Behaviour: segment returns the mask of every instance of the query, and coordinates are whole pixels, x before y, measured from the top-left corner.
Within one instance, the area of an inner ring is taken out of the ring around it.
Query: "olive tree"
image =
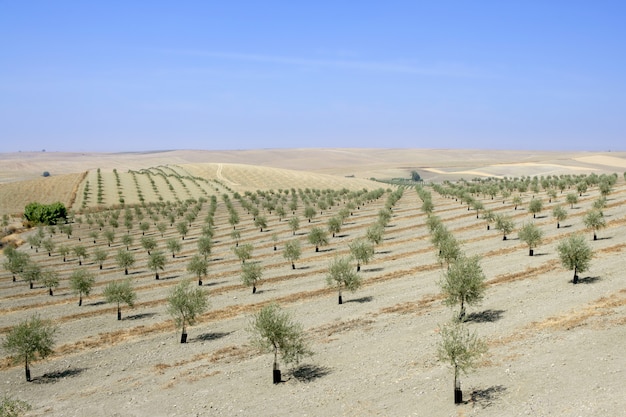
[[[297,216],[293,216],[288,222],[288,224],[292,232],[292,235],[295,235],[296,231],[299,230],[300,224],[299,225],[299,220]]]
[[[5,395],[0,400],[0,416],[5,417],[18,417],[24,413],[32,408],[30,404],[22,400],[14,399],[9,396]]]
[[[80,266],[82,265],[82,261],[83,259],[87,260],[89,256],[85,247],[81,245],[76,245],[78,246],[74,246],[72,250],[78,259],[79,263],[79,267]]]
[[[595,209],[593,209],[584,216],[583,221],[587,229],[593,230],[593,240],[597,240],[597,232],[598,230],[606,227],[606,223],[602,211]]]
[[[350,257],[335,257],[329,266],[329,271],[326,277],[326,282],[328,286],[338,290],[338,304],[343,304],[342,293],[344,289],[353,292],[357,290],[362,285],[362,281],[357,272],[355,272],[350,262]]]
[[[528,211],[533,214],[533,218],[536,218],[536,215],[541,212],[543,208],[543,204],[542,200],[533,198],[530,202],[529,205]]]
[[[487,351],[487,346],[484,340],[480,339],[475,333],[471,333],[463,323],[454,320],[440,328],[441,339],[438,348],[438,359],[449,364],[453,368],[454,374],[454,402],[457,404],[462,402],[462,392],[459,378],[461,373],[466,375],[477,366],[479,360]]]
[[[577,197],[576,193],[568,193],[566,196],[566,200],[569,205],[570,203],[570,209],[573,209],[575,204],[578,202],[578,195]]]
[[[529,249],[529,256],[534,256],[534,250],[541,242],[543,237],[543,233],[541,229],[533,223],[529,223],[523,225],[518,232],[519,239],[523,241],[528,245]]]
[[[166,241],[166,245],[168,249],[172,254],[172,258],[175,258],[176,254],[180,252],[182,248],[182,246],[178,240],[173,238],[171,238]]]
[[[146,250],[148,255],[150,255],[151,251],[155,249],[157,246],[157,242],[155,238],[150,236],[142,236],[140,239],[140,243],[142,247]]]
[[[16,280],[16,275],[20,275],[25,267],[30,261],[30,257],[27,253],[16,250],[13,246],[9,246],[4,249],[4,254],[6,258],[2,266],[11,273],[13,282],[17,281]]]
[[[557,228],[560,228],[560,222],[564,221],[567,217],[567,211],[560,205],[553,208],[552,214],[555,219],[557,219]]]
[[[104,261],[108,258],[108,252],[101,248],[95,248],[93,252],[93,259],[95,263],[99,265],[99,269],[102,270]]]
[[[315,246],[315,251],[319,253],[319,247],[328,245],[328,238],[327,234],[325,230],[319,227],[313,227],[307,236],[308,242]]]
[[[41,274],[41,282],[48,290],[50,296],[53,296],[53,290],[59,286],[59,275],[56,271],[48,269],[44,269]]]
[[[253,250],[253,245],[249,243],[247,243],[242,245],[234,247],[232,249],[235,254],[244,265],[245,261],[251,258]]]
[[[208,308],[208,301],[207,294],[200,288],[192,289],[190,280],[185,280],[178,284],[170,293],[168,297],[168,312],[173,318],[176,326],[182,330],[180,343],[186,343],[187,339],[187,334],[186,327],[194,324],[199,316]]]
[[[503,240],[507,240],[507,235],[513,231],[515,226],[513,221],[510,217],[503,215],[499,215],[496,219],[496,229],[503,233]]]
[[[592,250],[585,241],[583,236],[579,234],[573,234],[561,241],[557,248],[562,265],[569,270],[574,270],[573,284],[578,284],[578,272],[585,272],[589,267],[593,254]]]
[[[119,267],[124,269],[124,274],[128,276],[128,268],[132,267],[135,262],[135,258],[132,253],[121,248],[117,252],[116,257],[116,261]]]
[[[361,267],[361,263],[366,264],[373,258],[374,254],[374,248],[372,244],[368,241],[363,239],[356,239],[349,244],[349,248],[352,255],[357,262],[357,272],[359,272]]]
[[[286,242],[283,251],[283,257],[291,262],[292,269],[295,269],[295,262],[301,257],[301,252],[300,241],[296,239]]]
[[[301,325],[293,320],[292,316],[288,312],[284,311],[276,304],[269,304],[261,309],[258,313],[253,316],[248,327],[249,332],[252,345],[257,347],[260,351],[274,354],[273,369],[273,384],[281,383],[281,372],[279,368],[278,359],[279,353],[285,364],[297,364],[303,357],[312,355],[312,351],[309,348]]]
[[[121,282],[111,282],[104,288],[103,295],[108,303],[117,303],[117,320],[121,320],[121,303],[127,304],[129,307],[133,307],[137,296],[133,288],[129,279],[127,279]]]
[[[444,298],[444,304],[449,306],[460,305],[459,320],[463,320],[465,316],[465,306],[477,304],[483,299],[486,288],[485,280],[486,278],[480,265],[480,258],[477,256],[468,257],[464,256],[459,256],[455,261],[450,264],[442,279],[439,282]]]
[[[205,258],[199,255],[194,255],[190,261],[187,266],[187,271],[191,273],[195,274],[198,279],[198,285],[201,286],[203,282],[202,281],[202,277],[208,275],[208,263]]]
[[[328,229],[331,234],[332,232],[332,237],[335,237],[337,233],[340,233],[342,225],[342,221],[340,217],[336,216],[332,217],[328,220]]]
[[[57,329],[49,320],[42,320],[38,315],[34,315],[13,327],[4,338],[2,346],[11,356],[14,363],[24,363],[26,380],[31,382],[30,364],[39,358],[44,359],[53,352],[54,338]]]
[[[134,240],[132,236],[127,234],[124,234],[121,239],[124,246],[126,246],[126,250],[129,250],[129,247],[133,244]]]
[[[74,293],[79,295],[79,306],[82,306],[83,295],[88,296],[95,282],[95,278],[92,273],[83,268],[75,269],[72,273],[70,277],[70,287]]]
[[[155,279],[158,280],[159,278],[159,270],[163,271],[165,267],[166,261],[165,255],[161,251],[157,251],[150,254],[148,260],[147,264],[149,269],[155,273]]]
[[[255,294],[257,289],[256,286],[260,280],[262,275],[262,269],[259,263],[252,263],[242,264],[242,272],[241,277],[242,281],[245,286],[252,286],[252,293]]]
[[[33,261],[28,261],[30,262],[26,263],[21,272],[21,277],[22,275],[23,280],[29,284],[29,288],[32,289],[35,282],[40,281],[42,272],[41,268],[37,262]]]

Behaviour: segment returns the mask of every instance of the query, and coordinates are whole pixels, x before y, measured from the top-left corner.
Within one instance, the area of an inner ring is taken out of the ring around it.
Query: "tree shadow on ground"
[[[375,254],[389,254],[392,252],[389,250],[386,250],[382,251],[376,251]]]
[[[154,315],[155,317],[156,313],[138,313],[140,314],[129,315],[124,318],[124,320],[136,320],[153,317]]]
[[[481,389],[472,391],[471,396],[469,401],[478,404],[483,408],[490,406],[508,389],[502,385],[496,385],[485,389]]]
[[[578,283],[579,284],[592,284],[600,280],[602,278],[595,276],[597,277],[589,277],[579,278]],[[572,281],[573,283],[573,280]]]
[[[318,253],[323,253],[332,251],[336,250],[333,248],[328,248],[324,249],[320,249],[319,248]]]
[[[305,364],[299,366],[291,371],[290,373],[294,378],[300,382],[310,382],[328,375],[331,373],[331,369],[327,367],[309,364]]]
[[[61,371],[48,372],[39,377],[33,378],[33,383],[43,384],[54,383],[60,380],[67,378],[76,376],[82,373],[86,369],[82,368],[71,368]]]
[[[228,281],[204,281],[203,279],[203,286],[213,286],[226,283]]]
[[[211,341],[223,338],[231,334],[233,332],[207,332],[209,333],[204,333],[197,336],[192,340],[197,341]]]
[[[599,236],[595,239],[599,241],[602,240],[608,240],[612,239],[612,236],[607,236],[599,237]]]
[[[91,306],[98,306],[106,304],[106,301],[104,301],[100,300],[102,301],[98,301],[88,304]]]
[[[276,291],[276,289],[272,289],[274,288],[270,289],[257,289],[256,294],[261,294],[267,292]]]
[[[382,267],[377,267],[373,268],[367,268],[369,269],[362,268],[362,271],[365,272],[380,272],[384,270],[384,268]]]
[[[306,270],[312,268],[309,266],[303,266],[299,267],[296,267],[296,270]]]
[[[171,276],[161,276],[160,275],[159,280],[169,280],[173,279],[178,278],[181,276],[179,275],[173,275]]]
[[[372,296],[364,296],[366,297],[362,297],[354,299],[349,299],[343,302],[346,303],[354,302],[357,303],[363,303],[370,302],[374,299],[373,298]]]
[[[337,235],[334,237],[339,238],[344,238],[350,236],[349,234],[340,234],[342,235]]]
[[[491,323],[497,321],[501,319],[504,312],[504,310],[495,310],[490,309],[479,312],[471,313],[465,317],[465,322],[469,321],[477,323],[487,323],[487,322]]]

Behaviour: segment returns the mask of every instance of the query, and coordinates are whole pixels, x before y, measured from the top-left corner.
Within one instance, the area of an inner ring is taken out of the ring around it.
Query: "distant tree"
[[[105,298],[108,303],[117,303],[117,320],[121,320],[121,304],[123,303],[132,308],[133,307],[137,296],[131,284],[130,279],[127,279],[121,282],[110,282],[105,288],[103,293]]]
[[[250,259],[252,255],[253,249],[253,245],[249,243],[248,243],[241,245],[232,249],[235,254],[240,261],[244,264],[246,260]]]
[[[513,197],[512,202],[514,206],[514,208],[516,211],[518,207],[521,203],[522,205],[522,200],[521,196],[517,195]]]
[[[411,170],[411,177],[412,181],[417,182],[421,182],[422,180],[420,175],[417,171],[413,170],[412,172]]]
[[[495,213],[491,210],[485,210],[483,214],[483,219],[487,224],[487,230],[490,230],[490,225],[495,221],[496,217]]]
[[[208,275],[208,263],[205,258],[199,255],[194,255],[190,261],[187,266],[187,271],[194,274],[198,279],[198,285],[200,286],[203,284],[202,277]]]
[[[316,211],[314,207],[309,205],[305,207],[304,215],[306,219],[307,217],[309,224],[311,221],[315,216],[316,215]]]
[[[23,280],[29,284],[29,288],[32,289],[35,282],[41,281],[41,272],[42,274],[41,268],[37,262],[31,260],[25,264],[21,272],[21,277],[22,275]]]
[[[533,218],[536,218],[536,214],[540,213],[542,211],[543,207],[543,203],[540,199],[536,199],[534,198],[530,201],[528,211],[533,214]]]
[[[262,275],[262,271],[261,267],[259,263],[250,263],[246,264],[242,264],[242,273],[241,278],[244,285],[249,287],[252,286],[252,293],[255,294],[257,289],[256,286],[260,280]]]
[[[289,226],[292,231],[292,234],[295,235],[296,231],[299,230],[299,220],[297,216],[293,216],[289,221]]]
[[[72,249],[79,262],[79,266],[82,265],[82,261],[83,259],[87,260],[89,256],[85,247],[81,245],[77,245],[72,248]]]
[[[332,217],[328,220],[328,229],[331,234],[332,232],[332,237],[336,237],[334,236],[341,231],[342,223],[342,221],[340,217],[336,216]]]
[[[150,224],[147,222],[142,222],[139,224],[139,228],[142,232],[142,235],[145,235],[146,232],[149,231],[150,227]]]
[[[299,260],[301,254],[300,241],[295,239],[289,241],[285,243],[283,254],[284,258],[290,261],[293,269],[295,269],[295,261]]]
[[[471,257],[459,256],[449,267],[445,273],[443,278],[439,282],[443,294],[445,298],[444,303],[450,306],[460,304],[460,310],[458,319],[463,320],[465,316],[465,306],[477,304],[483,299],[486,288],[485,281],[486,278],[479,263],[481,258],[475,256]]]
[[[597,231],[601,229],[606,227],[606,223],[602,211],[595,209],[593,209],[584,216],[583,221],[587,229],[593,230],[593,240],[597,240]]]
[[[587,192],[588,186],[587,182],[583,180],[584,181],[581,181],[576,185],[577,191],[582,198],[583,193]]]
[[[57,224],[65,222],[67,218],[67,209],[62,203],[58,202],[50,204],[44,204],[33,202],[25,206],[24,211],[24,217],[30,222],[36,224],[43,224],[48,225],[53,224]]]
[[[600,196],[595,202],[594,200],[593,207],[595,209],[601,211],[606,207],[606,197],[602,196]]]
[[[27,253],[16,250],[13,246],[7,246],[4,250],[5,260],[2,266],[12,274],[13,282],[17,281],[15,276],[21,274],[24,268],[30,261],[30,257]]]
[[[104,250],[101,248],[95,248],[93,254],[93,261],[99,265],[99,269],[102,270],[104,261],[108,258],[108,253]]]
[[[176,227],[178,231],[182,238],[183,241],[189,230],[188,222],[182,221],[178,223]]]
[[[528,245],[529,249],[529,256],[534,256],[534,249],[541,243],[543,236],[543,231],[533,223],[527,223],[522,226],[518,232],[519,239],[523,241]]]
[[[578,284],[578,272],[585,272],[589,267],[591,259],[593,255],[592,249],[586,243],[582,235],[578,234],[574,234],[566,238],[560,242],[557,248],[562,265],[566,268],[574,271],[573,283]]]
[[[599,185],[601,196],[605,197],[609,195],[611,191],[611,183],[606,181],[602,181]]]
[[[382,244],[384,233],[384,226],[378,223],[374,224],[366,229],[366,238],[370,241],[376,245]]]
[[[141,246],[147,251],[148,255],[150,255],[151,251],[155,249],[157,247],[157,243],[156,239],[150,236],[142,236],[140,239]]]
[[[304,333],[300,324],[294,321],[290,314],[281,310],[279,306],[275,304],[269,304],[261,309],[258,313],[254,315],[249,325],[248,330],[251,336],[251,344],[262,351],[274,354],[273,371],[273,384],[281,383],[281,373],[278,363],[278,353],[286,364],[298,364],[302,357],[313,355],[307,344]]]
[[[566,196],[566,200],[569,205],[570,203],[570,209],[573,209],[575,204],[578,202],[578,196],[574,193],[568,193]]]
[[[53,290],[59,286],[59,274],[55,270],[47,269],[43,269],[41,273],[41,282],[49,291],[49,295],[53,297]]]
[[[361,271],[360,270],[361,264],[368,264],[374,255],[374,249],[373,245],[369,241],[362,239],[356,239],[350,243],[349,247],[351,254],[357,262],[357,272]]]
[[[161,235],[161,237],[163,237],[165,232],[167,229],[167,224],[164,222],[158,222],[156,226],[157,229]]]
[[[206,262],[207,260],[208,262],[208,257],[211,253],[212,248],[213,244],[211,238],[207,236],[201,236],[198,240],[197,245],[199,254],[203,256]]]
[[[275,233],[273,233],[271,237],[273,244],[273,250],[275,251],[277,250],[277,246],[279,239],[277,234]]]
[[[561,222],[567,218],[567,212],[563,207],[559,205],[554,208],[552,212],[553,217],[557,219],[557,228],[560,228],[560,222]]]
[[[109,248],[114,241],[115,239],[115,234],[114,230],[110,229],[106,229],[103,233],[103,235],[107,242]]]
[[[123,249],[118,249],[116,256],[116,261],[119,267],[124,269],[124,274],[128,276],[128,269],[135,264],[135,258],[132,253],[128,251]]]
[[[66,262],[67,255],[71,252],[71,248],[69,246],[65,245],[59,245],[57,248],[57,253],[58,251],[59,255],[63,257],[63,262]]]
[[[148,268],[155,273],[155,279],[158,280],[159,278],[159,270],[164,270],[166,262],[165,256],[162,251],[157,251],[150,254],[148,260]]]
[[[172,258],[175,258],[176,253],[180,252],[182,247],[180,243],[177,239],[171,238],[166,241],[166,245],[168,249],[172,254]]]
[[[259,215],[255,218],[254,222],[255,226],[261,229],[260,230],[262,233],[263,231],[264,230],[262,229],[267,228],[267,220],[265,216]]]
[[[168,312],[174,319],[176,326],[182,329],[181,338],[181,343],[186,343],[187,339],[187,334],[186,327],[195,324],[197,317],[207,309],[208,303],[207,294],[200,288],[192,289],[189,279],[180,283],[173,289],[168,297]],[[203,258],[199,257],[200,261]]]
[[[441,340],[438,349],[438,359],[451,365],[454,371],[454,403],[462,403],[462,393],[459,376],[461,372],[466,375],[478,365],[478,361],[487,351],[487,344],[474,333],[470,333],[466,326],[456,320],[442,327],[440,332]]]
[[[51,255],[55,248],[55,242],[50,238],[42,240],[42,245],[47,252],[48,252],[48,256],[52,256]]]
[[[555,189],[552,188],[547,191],[547,194],[549,198],[549,203],[552,203],[552,200],[555,200],[555,202],[557,198],[557,194]]]
[[[513,221],[510,217],[503,215],[498,215],[496,218],[496,229],[503,233],[503,240],[507,240],[507,235],[513,231],[515,226]]]
[[[126,248],[127,252],[128,251],[130,246],[132,245],[134,240],[132,236],[127,234],[122,236],[122,243]]]
[[[477,200],[473,200],[471,204],[472,208],[476,211],[476,217],[478,220],[479,216],[479,212],[482,210],[484,210],[484,205],[481,201]]]
[[[53,352],[54,338],[57,329],[50,321],[42,320],[38,315],[34,315],[27,319],[12,327],[3,341],[2,346],[11,355],[12,359],[15,363],[24,363],[26,381],[31,381],[30,364],[38,359],[44,359]]]
[[[238,213],[236,211],[232,210],[229,215],[229,220],[228,220],[230,225],[233,226],[233,230],[237,229],[236,228],[236,225],[239,224],[240,221]]]
[[[326,277],[326,281],[327,285],[338,290],[338,304],[343,304],[342,296],[342,292],[344,289],[353,292],[357,290],[362,285],[362,281],[359,275],[353,268],[348,257],[337,257],[329,264],[329,271]]]
[[[233,230],[232,232],[231,230],[230,236],[235,242],[235,246],[238,247],[239,245],[239,241],[241,237],[241,234],[239,230]]]
[[[82,306],[83,295],[88,296],[90,293],[94,283],[95,283],[95,279],[92,273],[82,268],[80,268],[73,271],[70,277],[70,287],[74,293],[79,295],[79,306]]]
[[[315,251],[319,253],[319,247],[328,245],[328,237],[325,230],[319,227],[313,227],[310,231],[308,235],[308,242],[315,246]]]
[[[93,243],[96,244],[99,236],[99,232],[97,230],[93,230],[89,232],[89,236],[93,239]]]

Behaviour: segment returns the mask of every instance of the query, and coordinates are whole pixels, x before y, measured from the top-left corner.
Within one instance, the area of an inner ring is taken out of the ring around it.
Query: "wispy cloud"
[[[275,64],[287,66],[294,66],[314,68],[331,68],[362,71],[410,74],[438,77],[479,78],[492,77],[494,74],[489,74],[482,70],[462,64],[440,64],[428,66],[421,66],[404,62],[351,60],[343,59],[326,59],[291,57],[277,55],[203,51],[199,50],[176,50],[168,49],[160,51],[167,53],[181,55],[203,57],[223,60]]]

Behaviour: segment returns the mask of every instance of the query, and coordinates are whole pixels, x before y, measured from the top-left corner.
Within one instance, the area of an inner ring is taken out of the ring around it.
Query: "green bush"
[[[62,203],[58,202],[47,205],[35,202],[32,202],[25,206],[24,212],[24,216],[30,223],[52,225],[66,221],[67,215],[67,209]]]

